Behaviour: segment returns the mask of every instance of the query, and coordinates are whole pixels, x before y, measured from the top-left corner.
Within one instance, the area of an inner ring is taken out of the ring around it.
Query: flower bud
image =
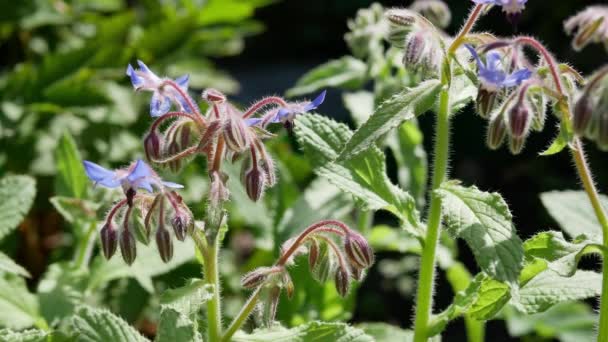
[[[409,10],[401,9],[391,9],[386,12],[386,16],[389,21],[394,25],[408,27],[412,25],[416,22],[417,18],[415,13]]]
[[[266,324],[269,328],[271,326],[275,319],[280,297],[281,288],[278,286],[273,286],[269,291],[268,297],[264,306],[264,312],[263,316],[265,319]]]
[[[101,230],[100,233],[103,253],[106,259],[110,259],[115,253],[117,248],[117,234],[114,228],[111,223],[106,223]]]
[[[144,140],[144,148],[146,159],[151,162],[160,159],[161,155],[162,147],[161,142],[162,140],[160,134],[157,130],[151,130],[147,135]]]
[[[423,53],[425,52],[425,48],[426,40],[424,36],[421,31],[419,31],[408,35],[405,46],[405,53],[403,57],[403,63],[406,69],[416,70],[419,69],[423,59]]]
[[[286,295],[290,301],[293,297],[295,290],[294,284],[290,276],[287,272],[288,271],[284,271],[281,276],[281,281],[282,285],[286,292]]]
[[[224,94],[217,90],[212,88],[211,88],[204,90],[201,96],[206,102],[216,104],[223,103],[227,100]]]
[[[328,247],[326,243],[320,244],[318,261],[317,261],[312,273],[313,278],[322,284],[328,281],[329,279],[335,271],[335,262],[333,254],[331,254]]]
[[[508,110],[508,125],[511,136],[519,138],[527,136],[528,135],[532,117],[529,107],[525,101],[518,101],[515,105]]]
[[[344,248],[349,261],[354,267],[364,269],[370,267],[374,262],[374,255],[373,251],[371,247],[365,238],[361,235],[355,232],[351,232],[345,236],[344,241]]]
[[[598,109],[602,111],[598,113],[599,120],[598,133],[596,141],[599,148],[603,151],[608,150],[608,106],[602,106],[601,103],[598,105]]]
[[[173,255],[173,243],[169,232],[164,226],[164,224],[160,224],[155,234],[157,246],[162,260],[166,263],[172,259]]]
[[[247,193],[250,199],[256,202],[260,199],[264,191],[266,183],[266,175],[261,169],[254,166],[248,171],[245,174],[243,181]]]
[[[179,241],[184,241],[186,237],[188,232],[188,228],[187,228],[191,223],[187,222],[191,220],[180,213],[179,213],[174,217],[172,218],[171,223],[174,232],[176,237]]]
[[[447,5],[443,1],[437,0],[416,0],[410,7],[410,9],[419,13],[426,18],[432,23],[436,26],[442,28],[446,28],[449,24],[451,20],[451,13]]]
[[[526,136],[517,137],[511,136],[509,138],[509,149],[512,154],[516,155],[520,153],[523,149],[525,144],[526,138]]]
[[[348,293],[350,286],[350,276],[347,269],[344,268],[340,266],[335,274],[335,286],[337,291],[341,297],[345,297]]]
[[[546,121],[547,111],[547,100],[545,95],[540,92],[535,92],[529,94],[528,98],[530,102],[532,114],[532,119],[531,128],[534,130],[539,132],[543,130]]]
[[[177,141],[174,140],[169,144],[167,153],[172,156],[177,154],[180,152],[180,148]],[[171,160],[168,164],[172,172],[176,173],[180,170],[181,166],[181,160],[177,159]]]
[[[495,91],[489,91],[482,87],[481,86],[478,90],[477,98],[475,104],[476,111],[478,115],[479,115],[483,118],[488,118],[490,114],[494,109],[496,104],[497,94]]]
[[[311,238],[310,243],[308,250],[308,254],[309,268],[312,273],[315,267],[316,267],[317,263],[319,260],[319,245],[316,239],[312,239]]]
[[[243,276],[241,280],[241,284],[244,288],[249,289],[254,289],[259,286],[267,280],[269,275],[273,273],[273,269],[268,267],[260,267]]]
[[[129,265],[133,263],[136,258],[137,253],[136,248],[136,242],[135,238],[129,229],[123,229],[120,234],[119,239],[119,243],[122,257],[125,262]]]
[[[250,145],[251,141],[251,137],[249,129],[245,121],[238,117],[234,114],[230,114],[224,123],[223,134],[226,144],[230,150],[238,153],[242,152],[247,149]]]
[[[351,269],[351,273],[350,273],[353,280],[360,281],[363,279],[364,275],[364,270],[359,268],[353,267]]]
[[[590,98],[587,94],[583,94],[578,100],[575,105],[574,109],[573,118],[573,124],[574,132],[579,135],[583,135],[589,126],[592,116],[593,111],[593,107],[592,102]]]
[[[495,150],[499,148],[503,141],[506,135],[507,130],[505,122],[502,113],[498,113],[498,115],[495,115],[489,122],[488,126],[486,144],[490,149]]]

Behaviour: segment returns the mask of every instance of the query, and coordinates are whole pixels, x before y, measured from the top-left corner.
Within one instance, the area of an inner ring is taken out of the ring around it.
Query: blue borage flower
[[[138,60],[139,69],[135,69],[129,64],[126,71],[126,75],[128,75],[135,90],[144,90],[153,92],[150,104],[150,115],[154,117],[160,116],[168,112],[171,107],[171,102],[175,103],[179,106],[180,110],[192,114],[192,110],[189,105],[187,100],[175,89],[165,84],[166,79],[159,77],[146,66],[146,64]],[[188,75],[184,75],[173,81],[183,90],[183,94],[187,94],[189,77]]]
[[[248,126],[253,126],[260,125],[265,126],[271,123],[282,123],[288,127],[291,127],[296,115],[306,113],[316,109],[324,102],[326,94],[326,90],[324,90],[312,101],[308,102],[291,104],[287,107],[279,108],[278,110],[271,112],[269,116],[258,118],[249,118],[245,119]]]
[[[175,188],[183,188],[182,185],[171,182],[162,181],[155,171],[142,160],[138,160],[132,163],[129,167],[112,171],[92,162],[88,161],[83,162],[87,176],[97,184],[110,188],[116,188],[121,186],[126,193],[129,189],[136,190],[140,188],[144,189],[151,193],[154,191],[153,187],[160,190],[164,187]]]
[[[486,59],[485,65],[474,48],[469,45],[465,45],[476,61],[478,68],[478,75],[483,89],[492,92],[498,91],[499,89],[517,86],[532,76],[532,72],[525,68],[516,71],[509,75],[504,70],[501,60],[501,55],[497,52],[493,51],[489,52],[485,55]]]
[[[475,3],[480,4],[491,4],[502,7],[502,9],[506,14],[511,16],[516,15],[522,12],[525,7],[527,0],[471,0]]]

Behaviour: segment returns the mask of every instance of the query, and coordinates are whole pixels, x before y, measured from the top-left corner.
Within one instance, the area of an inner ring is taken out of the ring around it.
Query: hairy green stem
[[[434,285],[435,269],[435,258],[441,220],[441,200],[432,192],[429,217],[426,237],[422,252],[416,304],[416,313],[414,331],[414,342],[423,342],[427,340],[427,329],[432,308],[432,297]],[[445,85],[441,92],[440,97],[439,112],[437,117],[434,166],[433,167],[434,172],[432,182],[432,191],[438,189],[445,179],[447,174],[450,136],[449,99],[449,89]]]
[[[258,286],[241,309],[228,328],[224,334],[221,339],[222,342],[227,342],[231,341],[231,338],[245,322],[253,310],[254,310],[260,296],[262,290],[262,286]]]
[[[222,333],[221,320],[221,310],[220,285],[218,267],[218,257],[220,244],[219,241],[219,234],[217,234],[212,245],[208,246],[207,251],[204,255],[205,262],[204,269],[204,276],[207,284],[213,285],[213,295],[211,299],[207,301],[206,306],[207,304],[208,337],[210,341],[219,341]]]

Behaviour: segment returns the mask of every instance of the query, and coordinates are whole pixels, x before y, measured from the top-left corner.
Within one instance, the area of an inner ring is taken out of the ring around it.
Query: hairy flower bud
[[[247,193],[250,199],[257,202],[261,197],[264,191],[266,184],[266,175],[261,168],[253,167],[245,173],[243,181]]]
[[[573,124],[574,132],[579,135],[583,135],[588,128],[591,121],[593,110],[593,106],[591,100],[587,94],[583,94],[576,103],[574,107],[573,120]]]
[[[266,267],[260,267],[243,276],[241,280],[241,285],[245,288],[250,289],[254,289],[259,286],[267,280],[270,275],[277,272],[276,268]]]
[[[319,260],[319,244],[316,239],[311,239],[309,244],[308,253],[309,268],[311,272],[313,271],[317,264]]]
[[[431,22],[438,27],[442,28],[446,28],[449,24],[451,20],[451,13],[448,6],[444,2],[440,0],[416,0],[410,7],[410,9],[419,13],[429,20]]]
[[[242,152],[250,146],[251,142],[251,134],[249,128],[244,120],[239,117],[237,117],[235,113],[231,113],[226,120],[224,124],[223,133],[224,138],[227,146],[231,150],[238,153]]]
[[[330,252],[328,247],[326,243],[324,243],[319,246],[319,255],[318,260],[312,272],[313,278],[322,284],[328,281],[330,277],[334,274],[335,270],[335,263],[334,256]]]
[[[285,271],[284,271],[281,276],[281,282],[282,286],[285,290],[288,298],[290,300],[292,299],[295,291],[295,287],[293,282],[289,274]]]
[[[525,143],[527,137],[525,136],[518,137],[510,136],[509,139],[509,149],[511,153],[515,155],[519,154],[523,150]]]
[[[493,91],[489,91],[482,87],[481,86],[478,90],[477,98],[475,104],[476,111],[478,115],[479,115],[483,118],[488,118],[490,114],[495,108],[497,96],[497,92]]]
[[[174,140],[169,145],[167,149],[168,154],[172,156],[177,154],[180,152],[180,148],[178,142]],[[180,170],[182,163],[181,165],[181,160],[177,159],[170,161],[168,164],[172,172],[176,173]]]
[[[151,162],[160,159],[161,155],[162,147],[161,143],[162,141],[160,134],[157,130],[151,130],[146,136],[144,140],[144,148],[146,159]]]
[[[403,57],[403,63],[406,69],[410,69],[414,70],[418,69],[422,61],[425,48],[425,39],[424,35],[420,32],[415,32],[407,37],[405,48],[405,53]]]
[[[354,267],[364,269],[370,267],[374,262],[374,255],[373,251],[371,247],[365,238],[361,235],[355,232],[351,232],[345,236],[344,241],[344,249],[349,260],[349,261]]]
[[[117,233],[115,229],[111,223],[106,223],[101,230],[100,233],[102,248],[103,253],[106,259],[110,259],[115,253],[117,249]]]
[[[173,244],[170,233],[164,226],[164,224],[160,224],[155,234],[157,246],[162,260],[166,263],[172,259],[173,255]]]
[[[386,17],[392,24],[400,26],[408,27],[412,25],[416,22],[417,18],[415,13],[409,10],[401,9],[391,9],[386,12]]]
[[[189,219],[181,215],[181,213],[177,213],[176,216],[171,219],[171,224],[176,237],[179,241],[184,241],[186,237],[187,233],[187,227]]]
[[[546,121],[547,111],[547,100],[545,95],[540,92],[529,93],[528,97],[532,114],[532,119],[531,128],[536,131],[542,131],[544,127]]]
[[[490,119],[488,126],[486,144],[490,149],[495,150],[499,148],[503,141],[506,135],[507,129],[504,118],[501,112]]]
[[[125,262],[129,265],[133,263],[136,258],[137,254],[136,247],[136,242],[135,238],[132,233],[129,229],[123,229],[120,234],[119,239],[119,243],[122,257]]]
[[[359,268],[353,267],[351,269],[351,277],[353,280],[360,281],[363,279],[364,275],[364,270]]]
[[[508,110],[508,125],[511,136],[518,138],[525,137],[529,132],[532,117],[531,112],[528,105],[525,101],[518,101],[515,105]]]
[[[226,96],[218,90],[211,88],[204,90],[201,96],[206,102],[211,103],[217,104],[224,103],[226,100]]]
[[[347,269],[342,267],[339,267],[334,276],[335,286],[337,291],[341,297],[345,297],[348,293],[350,286],[350,277],[349,273]]]

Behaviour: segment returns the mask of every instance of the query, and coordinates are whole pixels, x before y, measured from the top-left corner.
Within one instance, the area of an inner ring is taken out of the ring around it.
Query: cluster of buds
[[[564,28],[569,35],[574,35],[572,43],[573,48],[577,51],[581,50],[590,43],[603,43],[608,51],[608,6],[604,5],[597,5],[595,6],[590,6],[567,20],[564,24]]]
[[[444,34],[437,29],[433,23],[423,16],[413,10],[405,9],[391,9],[386,12],[386,16],[391,24],[389,34],[389,41],[396,47],[404,50],[403,63],[406,69],[418,72],[425,78],[437,75],[444,53]]]
[[[242,280],[243,287],[250,289],[267,289],[268,295],[263,310],[268,323],[273,322],[281,291],[285,290],[288,298],[292,298],[294,291],[294,285],[286,268],[293,264],[295,256],[307,254],[310,271],[314,279],[323,284],[333,278],[337,292],[343,297],[347,295],[352,281],[361,281],[365,273],[374,263],[374,253],[366,239],[360,234],[339,221],[322,221],[310,226],[297,236],[285,242],[281,249],[281,255],[274,266],[258,268],[244,276]]]
[[[447,28],[451,21],[451,12],[447,4],[440,0],[416,0],[410,5],[409,9],[418,13],[419,13],[426,18],[437,27],[444,29]]]
[[[608,66],[605,66],[592,76],[587,84],[582,90],[574,107],[573,124],[575,133],[580,136],[584,136],[596,142],[599,148],[603,150],[608,150]]]
[[[173,234],[179,241],[184,241],[187,235],[193,233],[194,225],[192,213],[176,192],[166,188],[180,188],[181,185],[163,181],[144,161],[138,160],[126,168],[112,171],[88,161],[84,162],[85,170],[90,179],[96,183],[109,188],[122,187],[126,198],[114,204],[107,215],[100,233],[103,255],[109,259],[114,255],[119,246],[124,261],[130,265],[135,261],[137,253],[137,241],[147,245],[150,241],[151,234],[154,233],[156,242],[161,258],[164,262],[169,262],[173,256],[173,241],[171,232],[165,227],[170,226]],[[137,189],[145,189],[149,193],[138,193]]]
[[[145,154],[148,160],[155,165],[167,167],[176,173],[188,159],[200,154],[206,157],[211,184],[209,198],[210,203],[214,208],[228,199],[229,193],[226,184],[228,177],[222,171],[221,166],[224,160],[234,162],[243,159],[242,182],[250,198],[256,202],[261,198],[266,187],[274,186],[276,179],[273,160],[263,144],[263,140],[274,137],[267,129],[270,124],[281,123],[289,130],[293,127],[295,116],[315,109],[324,102],[325,91],[311,102],[288,102],[279,97],[267,97],[255,103],[243,112],[228,101],[225,95],[214,89],[207,89],[202,94],[202,98],[208,105],[208,110],[203,115],[187,91],[187,77],[182,77],[175,81],[157,76],[140,61],[138,70],[130,67],[126,70],[136,90],[142,89],[152,91],[151,114],[156,117],[144,139]],[[175,104],[177,111],[169,112],[171,103]],[[165,102],[159,103],[159,98]]]
[[[516,24],[519,20],[523,11],[528,0],[472,0],[473,2],[481,5],[486,4],[490,5],[499,6],[506,15],[508,19],[511,23]]]

